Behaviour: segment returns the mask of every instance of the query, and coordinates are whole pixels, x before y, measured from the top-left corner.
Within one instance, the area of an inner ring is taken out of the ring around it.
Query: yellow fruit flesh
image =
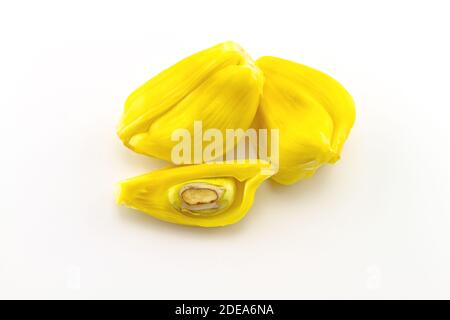
[[[240,46],[232,42],[225,42],[197,53],[179,62],[145,83],[128,97],[117,132],[126,146],[139,153],[170,161],[173,148],[178,142],[172,140],[173,131],[184,128],[193,136],[194,121],[202,121],[203,130],[217,129],[225,136],[225,129],[247,129],[251,127],[262,129],[279,129],[279,169],[276,173],[271,165],[264,161],[231,162],[170,167],[120,182],[117,195],[117,202],[144,212],[159,219],[173,223],[206,227],[224,226],[235,223],[244,217],[252,204],[256,190],[263,181],[271,177],[279,183],[289,185],[313,175],[320,166],[326,163],[333,163],[339,159],[344,143],[355,121],[355,108],[351,96],[336,80],[321,72],[300,64],[274,57],[263,57],[254,62]]]
[[[273,57],[262,57],[256,61],[257,66],[263,71],[265,79],[262,101],[254,124],[259,128],[280,129],[280,170],[272,179],[282,184],[292,184],[300,180],[311,176],[323,163],[332,163],[339,159],[342,148],[355,119],[355,111],[352,98],[338,82],[323,73],[308,67],[289,61]]]
[[[331,146],[332,150],[335,155],[335,161],[339,158],[342,148],[355,121],[355,107],[353,99],[344,87],[337,81],[328,75],[322,72],[307,66],[290,61],[274,57],[260,57],[255,64],[262,70],[266,79],[276,75],[289,79],[296,87],[299,92],[320,104],[329,115],[333,122],[333,133],[331,139]]]
[[[193,120],[199,120],[203,122],[203,129],[216,128],[223,130],[227,128],[239,128],[246,129],[250,126],[258,107],[262,86],[263,79],[262,74],[246,52],[238,44],[231,42],[226,42],[195,54],[177,63],[150,80],[130,95],[126,102],[122,119],[118,127],[118,134],[126,146],[137,152],[166,160],[171,161],[171,149],[177,143],[171,140],[171,135],[175,129],[188,129],[193,135]]]
[[[247,161],[243,163],[230,162],[173,167],[158,170],[144,175],[129,179],[119,183],[119,190],[117,194],[117,202],[147,213],[159,219],[174,223],[206,227],[214,227],[227,225],[235,223],[244,217],[252,204],[257,187],[265,180],[270,177],[270,164],[263,161],[254,162]],[[179,187],[184,185],[198,182],[211,184],[222,187],[231,193],[223,197],[224,203],[219,209],[202,212],[187,211],[179,206]]]
[[[153,121],[146,132],[134,135],[129,142],[130,146],[139,153],[150,154],[158,158],[170,161],[171,150],[178,142],[172,140],[172,133],[178,129],[187,129],[193,137],[194,121],[201,120],[203,130],[210,128],[218,129],[225,135],[225,129],[240,128],[246,130],[250,125],[256,113],[260,97],[260,89],[254,84],[258,81],[252,69],[247,66],[231,66],[219,71],[206,80],[195,90],[190,93],[179,103]]]

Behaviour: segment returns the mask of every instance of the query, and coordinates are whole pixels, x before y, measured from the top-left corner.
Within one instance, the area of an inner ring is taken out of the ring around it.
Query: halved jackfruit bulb
[[[173,223],[206,227],[212,227],[223,226],[235,223],[243,218],[253,203],[255,192],[260,184],[274,173],[269,163],[261,160],[238,161],[182,166],[174,166],[159,170],[120,182],[118,186],[118,191],[116,196],[117,202],[146,213],[159,219]]]
[[[139,153],[170,161],[172,148],[179,142],[172,140],[172,134],[177,129],[187,129],[193,137],[194,121],[202,121],[203,130],[211,128],[219,129],[224,134],[226,129],[249,129],[258,108],[263,82],[263,75],[246,52],[238,44],[231,42],[226,42],[195,54],[177,63],[150,80],[130,95],[126,102],[122,118],[118,127],[118,135],[127,147]],[[233,148],[234,144],[227,147]],[[190,163],[195,163],[193,158]]]
[[[322,164],[333,163],[339,159],[345,141],[353,125],[355,118],[355,107],[351,96],[336,80],[321,72],[306,66],[289,61],[274,57],[262,57],[256,61],[256,65],[263,71],[265,77],[262,101],[255,120],[255,126],[259,128],[279,129],[279,172],[272,177],[277,182],[288,185],[313,175]]]

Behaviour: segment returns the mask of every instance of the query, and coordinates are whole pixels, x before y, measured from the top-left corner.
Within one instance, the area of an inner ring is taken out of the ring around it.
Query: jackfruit
[[[205,227],[212,227],[223,226],[235,223],[242,219],[250,208],[253,202],[255,193],[259,185],[273,174],[272,167],[268,162],[255,160],[239,161],[182,166],[172,166],[120,182],[117,189],[116,198],[118,204],[122,204],[146,213],[161,220],[173,223]]]
[[[177,143],[172,136],[176,129],[185,129],[194,134],[194,121],[202,121],[203,131],[211,128],[218,129],[225,135],[225,129],[248,129],[251,125],[259,104],[263,82],[263,75],[246,52],[238,44],[231,42],[226,42],[195,54],[177,63],[150,80],[130,95],[126,102],[122,118],[118,127],[118,134],[126,146],[139,153],[170,161],[172,160],[171,151]],[[193,155],[188,163],[198,163]],[[202,159],[205,161],[213,159]]]
[[[262,71],[265,78],[264,82],[263,95],[254,124],[257,128],[272,129],[279,129],[279,172],[271,178],[279,183],[288,185],[313,175],[320,166],[326,163],[334,163],[339,159],[345,141],[353,125],[355,118],[355,106],[352,98],[342,85],[328,75],[309,67],[279,58],[266,56],[257,60],[256,64]]]

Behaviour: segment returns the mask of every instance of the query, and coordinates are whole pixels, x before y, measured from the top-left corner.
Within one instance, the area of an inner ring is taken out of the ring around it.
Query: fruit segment
[[[183,166],[174,166],[159,170],[120,182],[118,186],[116,198],[118,203],[144,212],[161,220],[173,223],[205,227],[214,227],[223,226],[235,223],[243,218],[252,205],[257,188],[264,180],[268,179],[273,172],[269,163],[264,161],[247,161],[240,162],[229,162]]]
[[[256,61],[256,65],[263,71],[265,77],[262,101],[255,120],[255,127],[280,130],[279,157],[279,172],[273,176],[274,180],[282,184],[292,184],[298,181],[311,176],[323,164],[336,162],[339,158],[345,141],[353,125],[355,118],[355,108],[352,98],[348,93],[336,80],[321,72],[306,66],[289,61],[274,57],[262,57]]]
[[[122,118],[118,127],[118,135],[126,146],[139,153],[165,160],[171,161],[171,150],[178,143],[171,138],[174,131],[178,129],[188,130],[190,134],[194,134],[194,121],[202,121],[203,131],[212,128],[217,129],[224,133],[226,129],[248,129],[253,121],[259,104],[263,82],[263,75],[248,55],[238,44],[231,42],[226,42],[195,54],[177,63],[150,80],[130,95],[126,102]],[[190,163],[195,163],[193,158]]]
[[[265,180],[270,178],[281,184],[289,185],[311,176],[324,164],[336,162],[340,157],[343,147],[355,120],[355,106],[352,98],[342,85],[328,75],[307,66],[275,57],[265,56],[255,61],[235,42],[225,42],[187,57],[148,81],[128,97],[117,132],[124,144],[136,152],[172,162],[172,166],[123,181],[118,184],[116,198],[118,203],[146,213],[158,219],[172,223],[204,227],[216,227],[234,224],[244,217],[252,205],[257,188]],[[238,142],[248,134],[248,148],[258,148],[258,156],[248,150],[242,151]],[[239,155],[233,161],[219,162],[224,154]],[[261,159],[245,160],[239,156],[247,154]],[[263,129],[258,132],[252,129]]]

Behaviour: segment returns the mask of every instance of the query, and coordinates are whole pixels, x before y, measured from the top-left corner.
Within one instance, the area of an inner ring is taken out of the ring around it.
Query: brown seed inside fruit
[[[182,192],[181,196],[183,200],[186,204],[191,205],[205,204],[212,203],[217,200],[218,200],[218,196],[216,192],[214,190],[206,189],[192,188],[186,190]]]

